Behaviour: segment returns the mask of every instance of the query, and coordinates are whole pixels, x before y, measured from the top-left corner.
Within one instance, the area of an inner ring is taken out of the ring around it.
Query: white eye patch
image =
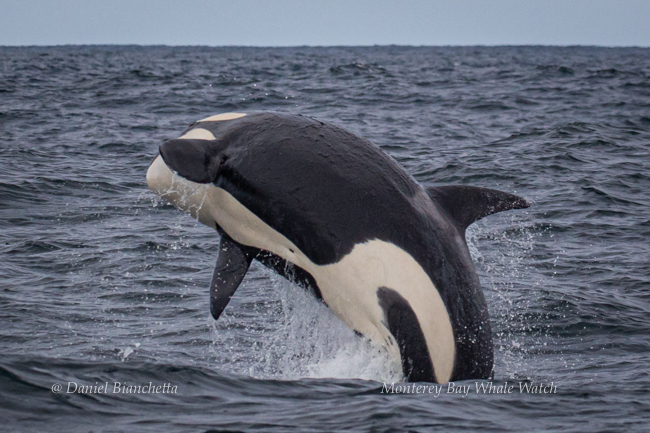
[[[178,138],[181,139],[194,139],[211,140],[215,140],[215,136],[209,131],[205,129],[201,128],[196,128],[189,131],[185,134]]]

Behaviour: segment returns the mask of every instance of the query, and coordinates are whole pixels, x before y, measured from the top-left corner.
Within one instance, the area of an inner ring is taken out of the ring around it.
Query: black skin
[[[272,113],[252,113],[238,119],[192,124],[189,129],[200,127],[212,132],[216,140],[169,140],[161,146],[161,154],[166,164],[181,176],[195,182],[212,183],[230,194],[267,224],[289,239],[315,264],[324,265],[338,262],[359,243],[374,239],[392,243],[410,254],[424,269],[439,292],[451,321],[457,348],[451,381],[490,378],[493,370],[493,346],[487,306],[464,237],[466,226],[479,219],[498,211],[528,207],[526,201],[513,195],[489,189],[461,186],[452,186],[424,189],[395,161],[370,142],[339,127],[303,116]],[[378,288],[378,300],[385,313],[385,323],[397,341],[403,360],[404,373],[409,381],[437,381],[430,359],[422,356],[426,347],[419,324],[406,300],[390,288]],[[216,319],[221,312],[254,258],[292,280],[312,289],[319,296],[320,292],[313,278],[305,271],[267,252],[242,246],[239,263],[230,281],[219,283],[218,270],[224,268],[217,263],[213,285],[223,284],[228,298],[211,310]]]
[[[211,314],[216,321],[218,319],[244,278],[253,259],[274,270],[279,274],[290,281],[311,290],[315,297],[322,301],[322,296],[316,282],[309,273],[276,255],[266,251],[240,244],[232,239],[224,230],[217,226],[218,231],[221,236],[218,257],[210,287],[210,306]]]
[[[425,338],[416,315],[407,300],[396,291],[385,287],[380,287],[377,292],[379,303],[385,314],[385,321],[389,330],[397,342],[401,357],[403,373],[408,380],[414,382],[432,382],[435,378],[433,365],[428,353]]]

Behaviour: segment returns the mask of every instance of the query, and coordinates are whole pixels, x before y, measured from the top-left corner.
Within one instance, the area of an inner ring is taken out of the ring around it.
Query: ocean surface
[[[331,431],[488,431],[647,432],[650,425],[650,49],[577,47],[455,47],[205,48],[201,47],[75,46],[0,49],[0,431],[185,431],[308,432]],[[459,184],[494,188],[524,196],[533,204],[529,209],[493,215],[470,227],[468,241],[489,306],[495,343],[495,377],[488,393],[489,381],[468,381],[417,394],[401,387],[401,373],[381,351],[354,335],[328,309],[306,293],[256,263],[217,323],[209,315],[208,288],[217,255],[218,234],[158,199],[146,187],[145,173],[163,140],[177,137],[192,121],[223,112],[258,110],[305,114],[342,126],[378,144],[424,186]]]

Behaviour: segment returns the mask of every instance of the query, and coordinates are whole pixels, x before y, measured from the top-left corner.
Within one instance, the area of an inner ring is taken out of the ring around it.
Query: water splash
[[[476,266],[487,301],[490,313],[494,339],[495,355],[495,377],[512,379],[530,377],[528,361],[538,346],[546,346],[549,336],[539,327],[543,320],[537,308],[541,304],[542,289],[547,283],[541,275],[528,265],[529,259],[541,233],[533,228],[530,215],[526,212],[520,212],[495,216],[486,222],[482,221],[469,227],[466,236],[469,249]]]
[[[221,365],[232,372],[263,379],[296,380],[302,378],[355,378],[379,381],[395,381],[403,379],[399,360],[391,359],[383,348],[357,336],[346,326],[324,305],[303,289],[258,266],[252,279],[244,282],[245,287],[240,288],[240,292],[250,292],[245,296],[258,300],[242,305],[240,311],[234,311],[221,317],[215,326],[213,350],[220,354],[216,357],[228,362]],[[229,333],[238,328],[236,340]]]

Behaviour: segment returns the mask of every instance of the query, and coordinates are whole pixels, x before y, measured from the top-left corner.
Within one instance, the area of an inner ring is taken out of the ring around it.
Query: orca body
[[[423,189],[398,163],[368,141],[334,125],[298,115],[271,113],[226,113],[195,122],[177,139],[166,141],[146,174],[150,189],[221,234],[220,249],[210,291],[210,309],[216,320],[242,281],[254,258],[292,281],[312,290],[350,329],[383,346],[394,356],[399,357],[406,380],[444,383],[449,381],[490,378],[493,370],[493,347],[487,307],[464,236],[467,225],[494,212],[529,207],[526,201],[514,195],[488,189],[464,186],[447,186]]]

